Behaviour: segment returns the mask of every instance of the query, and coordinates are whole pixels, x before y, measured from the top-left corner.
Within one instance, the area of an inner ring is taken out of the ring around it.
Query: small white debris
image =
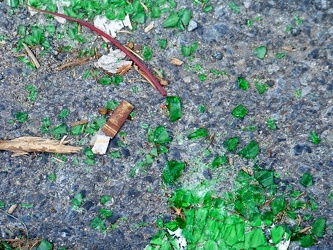
[[[110,20],[105,17],[106,16],[99,15],[94,18],[94,26],[100,29],[109,35],[114,38],[116,37],[116,33],[122,29],[122,28],[127,27],[131,30],[132,30],[132,28],[130,20],[128,15],[126,15],[124,20],[123,21],[119,20]],[[102,38],[106,41],[109,41],[104,38]]]
[[[106,152],[109,144],[110,138],[111,137],[104,135],[97,135],[96,138],[94,145],[92,149],[92,152],[95,154],[104,155]]]
[[[154,28],[154,22],[151,22],[144,30],[145,33],[147,33],[152,29]]]
[[[243,3],[245,7],[245,8],[249,8],[251,4],[252,0],[247,0],[243,1]]]
[[[197,22],[191,19],[188,26],[187,30],[190,32],[196,29],[198,26]]]
[[[180,228],[176,229],[178,230],[172,231],[168,229],[167,230],[170,235],[173,236],[178,244],[180,250],[186,250],[186,248],[187,244],[186,239],[182,234],[182,230]]]
[[[95,64],[96,67],[98,67],[102,68],[107,71],[113,74],[117,74],[117,70],[126,65],[132,65],[132,61],[126,61],[121,59],[124,59],[126,55],[120,50],[113,50],[111,49],[108,55],[104,55],[101,57],[99,59]]]

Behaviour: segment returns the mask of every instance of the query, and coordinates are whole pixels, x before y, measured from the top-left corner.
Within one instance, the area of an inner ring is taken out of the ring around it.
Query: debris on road
[[[27,154],[31,152],[43,152],[56,153],[67,154],[76,153],[82,149],[81,147],[70,146],[64,145],[69,143],[69,141],[60,141],[48,139],[40,137],[21,137],[11,140],[0,140],[0,150],[5,150],[10,151],[16,153],[11,156],[13,157]]]

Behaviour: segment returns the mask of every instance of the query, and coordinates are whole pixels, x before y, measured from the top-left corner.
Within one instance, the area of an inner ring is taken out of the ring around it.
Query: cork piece
[[[124,99],[117,107],[114,111],[112,115],[107,122],[103,127],[102,130],[104,133],[112,138],[116,135],[119,130],[126,120],[131,112],[134,108],[135,107],[126,101]]]

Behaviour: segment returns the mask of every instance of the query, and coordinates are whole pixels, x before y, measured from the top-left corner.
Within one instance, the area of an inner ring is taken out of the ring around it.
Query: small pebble
[[[295,27],[294,26],[291,30],[292,37],[293,36],[298,36],[301,32],[301,30],[299,28]]]
[[[223,54],[219,51],[217,51],[211,56],[217,60],[222,60],[223,58]]]
[[[0,80],[4,79],[3,78],[3,74],[0,73]]]
[[[320,50],[319,48],[313,50],[309,53],[309,57],[313,58],[314,59],[318,59]]]
[[[190,20],[187,30],[190,32],[196,29],[197,29],[198,25],[196,21],[192,20]]]
[[[265,83],[270,87],[274,87],[275,83],[274,80],[269,80]]]

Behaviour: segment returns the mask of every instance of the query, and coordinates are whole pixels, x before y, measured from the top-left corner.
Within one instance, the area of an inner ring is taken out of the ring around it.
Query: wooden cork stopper
[[[134,108],[135,107],[126,101],[124,99],[117,107],[105,125],[103,126],[102,130],[104,133],[112,138],[115,136],[130,114]]]

